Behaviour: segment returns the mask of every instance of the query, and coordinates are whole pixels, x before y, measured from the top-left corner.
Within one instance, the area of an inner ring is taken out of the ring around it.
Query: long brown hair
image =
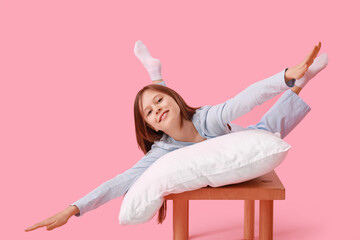
[[[135,129],[138,146],[145,154],[150,150],[155,141],[160,140],[163,134],[162,130],[156,131],[147,125],[143,115],[142,107],[142,99],[143,93],[147,90],[152,90],[160,92],[165,94],[171,97],[175,100],[178,105],[180,109],[181,121],[181,127],[184,119],[191,120],[195,112],[199,108],[190,107],[178,93],[172,89],[158,84],[151,84],[144,87],[137,93],[134,104],[134,111]],[[158,224],[162,224],[166,217],[166,212],[167,208],[166,199],[159,210],[158,219]]]

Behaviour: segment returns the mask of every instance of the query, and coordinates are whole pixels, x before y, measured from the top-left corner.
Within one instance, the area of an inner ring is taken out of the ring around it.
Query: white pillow
[[[139,224],[144,223],[150,220],[154,217],[164,201],[164,196],[174,193],[180,193],[197,189],[208,186],[215,187],[242,182],[261,176],[271,171],[282,162],[291,146],[274,134],[264,130],[252,129],[232,133],[211,139],[179,149],[164,155],[151,165],[138,179],[132,186],[124,197],[122,203],[119,218],[120,224],[124,225],[129,224]]]

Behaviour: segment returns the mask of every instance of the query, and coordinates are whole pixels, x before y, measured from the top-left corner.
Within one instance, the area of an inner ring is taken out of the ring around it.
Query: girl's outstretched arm
[[[78,217],[81,216],[87,212],[93,210],[109,201],[125,194],[145,170],[160,157],[167,153],[167,151],[158,147],[154,147],[141,159],[131,168],[102,184],[82,198],[73,203],[62,211],[24,230],[27,232],[42,227],[47,227],[47,231],[64,225],[74,215]]]
[[[319,42],[319,46],[315,46],[314,48],[303,61],[294,67],[283,70],[270,77],[255,83],[245,89],[232,98],[223,103],[213,106],[205,106],[202,112],[205,126],[211,135],[218,136],[227,133],[228,129],[227,124],[252,110],[256,106],[260,105],[284,91],[294,87],[295,80],[302,77],[315,58],[320,48],[321,44]]]

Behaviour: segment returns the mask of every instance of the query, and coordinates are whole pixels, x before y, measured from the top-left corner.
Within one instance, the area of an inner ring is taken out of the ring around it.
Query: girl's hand
[[[288,69],[285,73],[285,80],[295,79],[297,80],[304,76],[304,75],[313,62],[317,55],[321,47],[321,42],[318,42],[320,43],[313,48],[313,49],[304,60],[297,65]]]
[[[51,230],[55,228],[59,227],[65,224],[66,224],[70,217],[74,215],[79,212],[79,209],[75,206],[69,206],[64,210],[55,215],[44,220],[24,230],[26,231],[26,232],[34,230],[41,227],[46,227],[47,230]]]

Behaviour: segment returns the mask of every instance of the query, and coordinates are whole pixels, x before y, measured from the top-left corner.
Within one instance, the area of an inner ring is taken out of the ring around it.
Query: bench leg
[[[173,239],[176,240],[188,240],[189,236],[189,200],[173,200]]]
[[[244,239],[246,240],[250,240],[254,239],[254,230],[255,212],[255,200],[244,200]]]
[[[262,240],[272,240],[273,238],[273,200],[260,200],[260,214],[259,212],[260,218],[259,235],[259,239]]]

